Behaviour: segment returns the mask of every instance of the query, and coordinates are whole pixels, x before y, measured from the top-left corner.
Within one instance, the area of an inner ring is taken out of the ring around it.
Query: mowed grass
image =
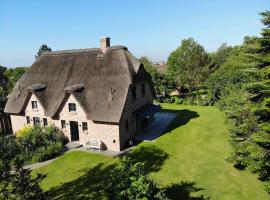
[[[223,114],[214,107],[191,106],[168,104],[162,104],[164,111],[173,112],[178,112],[178,116],[173,122],[165,134],[153,142],[144,142],[137,146],[134,151],[130,155],[133,160],[144,162],[148,173],[154,179],[164,188],[170,188],[174,191],[184,193],[183,199],[191,199],[191,196],[197,196],[202,195],[211,199],[230,200],[268,200],[270,197],[263,189],[263,184],[257,180],[256,175],[243,171],[236,170],[226,159],[232,150],[229,142],[229,138]],[[66,154],[47,166],[36,169],[33,173],[39,172],[49,174],[41,183],[42,188],[48,191],[52,199],[69,199],[91,197],[90,192],[97,192],[97,188],[91,186],[99,182],[115,165],[120,160],[106,156],[82,152],[71,152]]]

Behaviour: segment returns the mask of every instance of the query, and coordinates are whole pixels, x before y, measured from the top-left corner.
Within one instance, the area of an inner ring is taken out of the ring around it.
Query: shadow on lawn
[[[160,149],[155,146],[150,146],[150,145],[145,147],[143,146],[141,147],[133,150],[126,155],[131,161],[133,163],[141,162],[144,163],[144,168],[145,166],[146,173],[155,172],[159,171],[163,164],[165,160],[169,158],[169,156],[166,152],[161,149]]]
[[[103,189],[106,184],[107,177],[110,175],[111,171],[117,167],[117,164],[108,165],[104,163],[101,163],[87,170],[85,174],[72,181],[63,184],[53,188],[49,191],[47,193],[50,199],[60,200],[65,199],[79,200],[88,199],[93,199],[98,200],[106,198],[103,193]],[[148,146],[137,149],[132,151],[127,155],[133,163],[140,162],[144,163],[145,167],[147,173],[160,170],[160,168],[164,162],[169,156],[166,152],[154,146]],[[174,184],[164,189],[169,198],[173,200],[207,200],[203,196],[195,197],[190,196],[195,192],[202,190],[201,188],[197,188],[194,183],[184,182],[179,183],[181,184]]]
[[[177,183],[173,184],[169,187],[165,188],[165,192],[168,198],[172,200],[208,200],[211,198],[207,197],[202,196],[204,195],[194,196],[194,193],[204,190],[203,189],[196,186],[194,182],[180,182],[182,183]]]
[[[109,166],[104,163],[101,163],[90,169],[82,176],[72,181],[53,188],[48,192],[48,196],[52,199],[76,199],[80,200],[85,199],[102,199],[102,189],[106,183],[104,180],[108,177],[110,173],[117,165],[115,164],[109,165]],[[146,146],[148,147],[143,147],[136,149],[132,151],[126,156],[129,157],[132,163],[142,162],[144,164],[146,172],[147,173],[158,171],[163,164],[165,160],[169,157],[167,153],[160,149],[154,146]]]
[[[162,112],[175,113],[179,114],[176,117],[167,128],[165,132],[170,132],[175,129],[179,127],[188,123],[191,119],[198,118],[200,115],[195,111],[191,111],[186,109],[182,110],[176,110],[166,109],[162,109]]]

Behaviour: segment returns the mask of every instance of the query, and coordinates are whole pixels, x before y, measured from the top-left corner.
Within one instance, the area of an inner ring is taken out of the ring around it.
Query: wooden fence
[[[12,129],[10,117],[8,114],[4,113],[0,113],[0,135],[1,133],[4,134],[12,134]]]

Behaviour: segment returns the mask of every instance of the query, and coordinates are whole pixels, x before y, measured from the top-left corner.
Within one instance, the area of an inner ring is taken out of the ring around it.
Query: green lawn
[[[195,196],[202,195],[211,199],[234,200],[256,200],[265,200],[270,199],[270,196],[263,189],[263,184],[257,180],[255,175],[245,171],[239,171],[232,167],[226,160],[231,150],[229,139],[223,114],[213,107],[187,106],[168,104],[163,104],[163,108],[167,111],[172,112],[178,112],[179,116],[171,125],[168,129],[168,132],[154,142],[145,142],[140,144],[130,156],[133,160],[145,162],[146,168],[152,178],[154,178],[162,187],[166,187],[175,194],[181,194],[182,199],[193,199],[189,196]],[[33,171],[48,174],[47,178],[41,184],[44,189],[49,191],[50,196],[55,199],[69,199],[91,197],[98,193],[98,189],[94,185],[99,182],[118,161],[117,159],[95,154],[80,152],[72,152],[66,154],[49,165]],[[205,199],[201,197],[196,199]]]

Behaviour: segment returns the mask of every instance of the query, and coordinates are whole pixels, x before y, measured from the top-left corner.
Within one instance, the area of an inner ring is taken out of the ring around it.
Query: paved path
[[[61,156],[57,157],[53,159],[38,163],[36,163],[29,165],[24,166],[24,168],[32,170],[40,167],[45,166],[51,163],[55,160],[59,158]]]
[[[142,133],[135,137],[139,140],[142,141],[152,141],[161,136],[169,125],[175,118],[178,114],[176,113],[159,112],[155,114],[154,119],[154,120]]]

